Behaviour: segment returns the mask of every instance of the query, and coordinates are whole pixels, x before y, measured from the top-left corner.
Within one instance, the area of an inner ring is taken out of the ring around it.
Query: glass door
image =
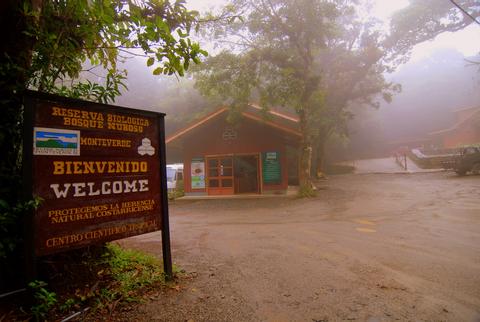
[[[259,160],[258,155],[236,155],[234,158],[234,182],[235,190],[234,188],[236,194],[243,193],[260,193],[259,180]]]
[[[233,182],[233,156],[217,156],[215,157],[207,157],[207,189],[209,195],[225,195],[234,193]]]

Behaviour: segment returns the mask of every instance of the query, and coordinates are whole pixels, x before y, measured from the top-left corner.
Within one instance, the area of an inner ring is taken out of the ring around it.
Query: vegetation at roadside
[[[183,197],[185,195],[184,190],[184,182],[183,180],[179,180],[178,182],[177,180],[176,188],[172,191],[168,192],[168,196],[169,200],[174,200],[177,198]]]
[[[32,282],[28,285],[33,293],[34,303],[30,309],[32,315],[36,321],[43,320],[45,319],[49,312],[55,305],[57,302],[57,296],[55,292],[51,292],[45,287],[48,285],[46,282],[37,280]]]
[[[112,103],[126,86],[127,71],[121,69],[119,63],[127,58],[142,57],[154,75],[170,75],[183,76],[190,65],[199,63],[201,58],[208,54],[190,36],[197,25],[198,13],[187,9],[184,1],[170,1],[148,0],[142,1],[120,0],[77,0],[73,1],[22,0],[20,1],[0,1],[0,28],[7,31],[0,44],[0,109],[3,117],[0,126],[0,148],[2,155],[0,162],[0,239],[0,289],[10,289],[18,284],[20,276],[18,268],[22,266],[24,218],[31,209],[32,201],[23,193],[22,172],[22,145],[23,111],[22,95],[26,88],[104,103]]]
[[[37,321],[62,319],[80,311],[87,312],[81,316],[83,320],[98,320],[100,315],[107,319],[129,307],[133,302],[142,302],[146,294],[156,293],[162,288],[168,286],[164,275],[162,263],[154,256],[135,250],[125,249],[116,244],[108,244],[104,247],[96,249],[74,251],[70,253],[49,258],[42,264],[43,268],[42,280],[34,281],[29,284],[29,290],[33,296],[33,303],[29,305],[25,303],[22,308],[6,317],[10,320],[17,321],[33,318]],[[174,273],[178,275],[178,269],[174,268]]]

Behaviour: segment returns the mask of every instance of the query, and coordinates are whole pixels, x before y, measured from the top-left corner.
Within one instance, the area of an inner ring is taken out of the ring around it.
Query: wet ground
[[[480,321],[480,176],[458,177],[449,172],[407,174],[373,174],[333,176],[321,182],[318,197],[306,200],[287,198],[244,200],[208,200],[175,202],[170,206],[173,259],[193,278],[181,280],[180,289],[173,289],[139,307],[135,319],[147,321],[426,321]],[[127,239],[125,244],[161,255],[160,232]]]

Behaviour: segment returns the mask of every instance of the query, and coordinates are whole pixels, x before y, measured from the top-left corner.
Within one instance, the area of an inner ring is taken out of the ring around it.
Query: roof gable
[[[431,132],[427,135],[433,136],[445,134],[456,130],[460,128],[469,122],[473,122],[475,118],[476,117],[480,117],[480,108],[467,108],[469,109],[457,110],[457,112],[469,111],[469,114],[462,118],[456,123],[452,126],[446,129]]]
[[[275,111],[267,111],[270,119],[265,119],[262,114],[263,113],[263,109],[257,105],[251,104],[245,110],[241,112],[241,115],[246,118],[269,126],[276,129],[298,138],[303,137],[299,129],[299,122],[297,118]],[[183,137],[195,129],[207,124],[228,112],[228,107],[222,107],[208,115],[194,122],[188,126],[178,131],[166,139],[166,143],[168,144]]]

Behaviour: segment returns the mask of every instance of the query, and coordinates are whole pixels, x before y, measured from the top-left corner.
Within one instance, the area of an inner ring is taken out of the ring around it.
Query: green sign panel
[[[281,175],[281,171],[280,156],[278,152],[262,152],[262,162],[263,184],[280,184],[282,180]]]

